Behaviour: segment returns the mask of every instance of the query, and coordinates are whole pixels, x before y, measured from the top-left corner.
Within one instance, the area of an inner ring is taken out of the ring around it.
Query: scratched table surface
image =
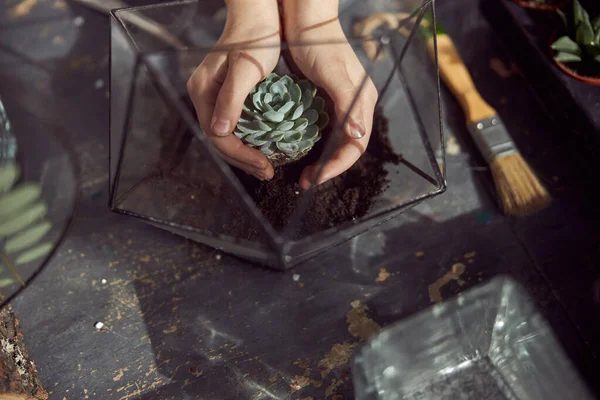
[[[510,48],[496,37],[491,22],[481,15],[481,0],[438,0],[440,19],[455,40],[482,94],[501,114],[527,160],[534,166],[555,199],[551,207],[534,216],[517,220],[501,216],[494,201],[489,173],[467,137],[461,112],[453,99],[445,94],[444,106],[448,144],[447,165],[449,188],[445,194],[368,233],[362,235],[287,273],[270,271],[107,211],[108,100],[109,34],[107,17],[61,0],[0,0],[0,90],[16,131],[28,129],[62,136],[76,148],[82,179],[82,198],[72,230],[46,271],[12,303],[21,320],[26,341],[52,399],[353,399],[350,365],[351,352],[372,332],[499,274],[508,274],[525,286],[543,312],[578,369],[592,385],[596,383],[600,345],[598,266],[599,233],[588,185],[572,162],[574,155],[563,151],[569,128],[556,125],[535,97],[512,61]],[[466,266],[460,277],[451,273],[454,264]],[[98,320],[105,325],[100,331],[94,327]]]

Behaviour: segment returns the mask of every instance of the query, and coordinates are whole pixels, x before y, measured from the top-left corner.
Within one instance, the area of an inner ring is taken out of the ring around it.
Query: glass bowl
[[[43,132],[27,129],[17,120],[10,121],[0,98],[0,303],[3,307],[28,286],[50,261],[64,238],[74,216],[78,199],[79,190],[78,175],[74,159],[63,143],[49,131]]]

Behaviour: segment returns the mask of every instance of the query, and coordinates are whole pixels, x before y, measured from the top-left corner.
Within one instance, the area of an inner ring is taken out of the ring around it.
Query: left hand
[[[324,165],[316,184],[320,184],[337,176],[349,169],[366,150],[371,134],[374,110],[378,97],[377,89],[369,77],[360,93],[361,85],[367,73],[347,40],[338,18],[338,1],[306,0],[300,2],[296,0],[284,0],[284,27],[286,40],[291,43],[290,52],[296,66],[307,78],[325,90],[334,102],[336,117],[340,123],[350,108],[355,96],[359,96],[344,127],[345,134],[339,143],[338,147]],[[305,190],[310,187],[318,171],[317,165],[312,165],[305,168],[300,179],[300,186]],[[336,41],[331,44],[322,44],[293,46],[293,43],[322,42],[325,41]]]

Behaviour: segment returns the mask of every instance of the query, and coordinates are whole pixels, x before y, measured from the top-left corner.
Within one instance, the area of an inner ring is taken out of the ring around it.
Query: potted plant
[[[553,59],[560,69],[570,76],[583,82],[594,85],[600,85],[600,14],[591,19],[589,14],[581,5],[578,0],[574,0],[571,12],[566,14],[559,11],[564,27],[556,29],[552,35],[550,49]]]
[[[524,8],[537,11],[555,11],[561,9],[568,4],[570,0],[513,0],[513,2],[519,5]]]

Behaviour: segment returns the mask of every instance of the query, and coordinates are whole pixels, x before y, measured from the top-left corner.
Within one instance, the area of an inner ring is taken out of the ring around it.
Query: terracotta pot
[[[532,1],[534,0],[513,0],[513,2],[519,5],[524,8],[539,11],[555,11],[562,8],[568,4],[572,0],[564,0],[558,3],[553,5],[541,4],[537,4]]]
[[[555,63],[563,72],[576,79],[585,83],[590,84],[596,86],[600,86],[600,77],[591,77],[577,74],[576,72],[568,67],[564,64],[559,62],[554,59],[555,53],[551,46],[558,37],[560,30],[556,29],[551,36],[549,47],[550,51],[550,55],[552,59]]]

